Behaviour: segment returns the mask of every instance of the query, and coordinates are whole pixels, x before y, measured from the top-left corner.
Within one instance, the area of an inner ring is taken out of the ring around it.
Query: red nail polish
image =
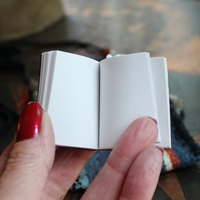
[[[40,104],[36,102],[29,102],[23,111],[20,117],[18,125],[16,137],[17,137],[17,142],[20,141],[33,138],[37,136],[39,134],[41,126],[41,123],[43,110]]]

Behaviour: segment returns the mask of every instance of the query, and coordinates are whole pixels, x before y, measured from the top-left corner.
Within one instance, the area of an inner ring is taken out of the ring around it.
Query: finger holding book
[[[139,199],[150,200],[153,196],[161,169],[162,163],[162,148],[161,151],[153,146],[157,138],[158,131],[156,123],[152,119],[144,117],[146,118],[140,118],[134,121],[128,128],[124,133],[117,143],[110,155],[107,161],[87,190],[83,198],[88,200],[93,199],[107,199],[111,200],[120,199]]]

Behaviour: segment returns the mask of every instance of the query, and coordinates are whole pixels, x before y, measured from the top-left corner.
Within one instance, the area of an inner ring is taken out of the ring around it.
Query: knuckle
[[[67,189],[62,185],[55,179],[53,179],[49,177],[47,179],[48,186],[51,186],[49,187],[45,187],[44,190],[44,195],[47,197],[44,199],[62,199],[60,200],[64,199],[65,196],[67,192]]]
[[[28,167],[30,169],[32,169],[38,166],[42,165],[44,157],[40,151],[39,150],[35,150],[28,148],[16,145],[12,151],[11,151],[5,168],[5,172],[8,172],[15,169],[16,168],[21,168],[22,170],[26,167]]]
[[[122,168],[117,164],[113,162],[112,163],[109,159],[107,162],[107,163],[110,168],[114,171],[118,173],[116,174],[120,174],[124,175],[127,173],[122,169],[124,168]]]
[[[120,174],[125,175],[127,172],[127,166],[129,166],[132,161],[131,158],[122,151],[120,152],[121,151],[114,150],[111,155],[107,160],[107,164],[109,165],[111,169]]]

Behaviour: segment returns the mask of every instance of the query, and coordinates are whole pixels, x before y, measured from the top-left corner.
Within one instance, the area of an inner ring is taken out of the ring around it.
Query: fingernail
[[[154,146],[161,151],[162,155],[163,157],[164,155],[164,149],[158,146]]]
[[[17,129],[16,138],[17,142],[28,139],[35,138],[40,132],[42,116],[43,110],[40,104],[36,102],[29,102],[23,111],[21,115],[19,120]]]
[[[157,124],[158,124],[156,119],[153,118],[148,116],[148,118],[149,118],[155,122]]]

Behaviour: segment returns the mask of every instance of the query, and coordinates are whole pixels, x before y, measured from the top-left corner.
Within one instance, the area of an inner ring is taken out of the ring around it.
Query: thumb
[[[12,147],[9,154],[3,171],[0,180],[0,199],[40,199],[48,174],[51,168],[53,162],[55,149],[53,129],[50,119],[46,112],[42,110],[42,107],[37,102],[32,102],[27,105],[22,114],[19,121],[18,128],[16,136],[16,141]]]

